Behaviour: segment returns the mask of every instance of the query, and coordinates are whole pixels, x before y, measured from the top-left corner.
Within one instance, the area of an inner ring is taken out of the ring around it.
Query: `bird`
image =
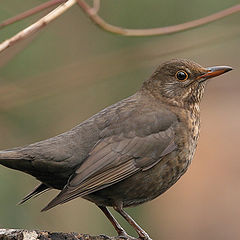
[[[53,137],[26,146],[0,151],[0,164],[6,167],[24,172],[37,178],[41,183],[20,202],[21,204],[33,197],[52,189],[59,189],[59,194],[41,211],[45,211],[79,197],[86,199],[96,204],[110,221],[119,236],[128,239],[135,239],[129,235],[113,216],[107,207],[113,207],[135,230],[140,240],[151,240],[150,236],[131,218],[124,208],[133,207],[158,197],[178,181],[181,176],[185,173],[193,158],[199,137],[200,125],[200,110],[199,106],[207,83],[210,79],[232,70],[229,66],[204,67],[190,60],[184,59],[173,59],[159,65],[150,77],[144,81],[142,85],[136,93],[102,110],[68,131]]]

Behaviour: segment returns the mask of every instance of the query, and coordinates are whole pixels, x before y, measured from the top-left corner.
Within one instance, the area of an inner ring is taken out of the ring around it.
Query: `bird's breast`
[[[186,145],[185,147],[187,151],[188,152],[187,157],[188,164],[190,164],[192,160],[196,149],[200,131],[200,114],[199,105],[194,105],[192,109],[191,110],[186,112],[186,120],[185,118],[186,126],[186,142],[185,140]]]

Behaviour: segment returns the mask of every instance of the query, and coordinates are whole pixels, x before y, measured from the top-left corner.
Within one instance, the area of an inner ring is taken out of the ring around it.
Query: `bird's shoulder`
[[[99,135],[101,139],[111,136],[117,136],[121,135],[127,138],[136,137],[134,136],[143,137],[155,133],[163,131],[168,129],[172,124],[176,122],[178,118],[175,112],[168,109],[166,105],[149,97],[139,93],[138,93],[104,109],[97,114],[88,120],[93,122],[93,125],[97,127],[99,131]]]

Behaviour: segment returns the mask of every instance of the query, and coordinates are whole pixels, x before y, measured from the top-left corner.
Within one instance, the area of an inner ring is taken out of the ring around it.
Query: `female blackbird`
[[[130,238],[125,231],[108,211],[107,206],[111,206],[118,212],[131,224],[138,234],[140,239],[149,240],[148,236],[123,209],[125,207],[134,206],[153,199],[160,195],[173,185],[186,171],[193,157],[196,147],[199,134],[199,105],[208,79],[232,70],[232,67],[222,66],[205,68],[189,60],[175,59],[160,65],[148,80],[144,82],[140,90],[133,95],[101,111],[69,131],[52,138],[25,146],[3,151],[0,151],[0,164],[10,168],[19,170],[32,175],[42,182],[39,186],[24,198],[21,203],[40,193],[53,188],[62,190],[43,210],[43,212],[57,205],[62,204],[78,197],[82,197],[95,203],[104,213],[113,225],[119,236]]]

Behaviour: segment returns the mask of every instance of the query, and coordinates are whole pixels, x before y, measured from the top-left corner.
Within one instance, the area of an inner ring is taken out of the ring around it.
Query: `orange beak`
[[[204,79],[204,80],[218,76],[229,71],[233,70],[233,68],[228,66],[213,66],[215,67],[210,67],[206,68],[207,71],[208,72],[198,77],[198,79]]]

